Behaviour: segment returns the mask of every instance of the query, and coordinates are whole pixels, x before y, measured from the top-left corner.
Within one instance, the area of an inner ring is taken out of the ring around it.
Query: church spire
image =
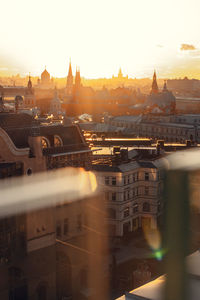
[[[69,64],[68,77],[73,77],[72,73],[71,60],[71,58]]]
[[[28,82],[27,87],[30,91],[32,89],[32,85],[31,76],[29,74],[29,79]]]
[[[166,81],[165,79],[163,87],[163,92],[167,92],[168,91]]]
[[[69,89],[72,89],[73,85],[73,77],[71,64],[71,60],[70,58],[69,67],[67,79],[66,87]]]
[[[154,70],[153,78],[152,87],[151,93],[155,93],[154,94],[158,93],[158,87],[157,82],[156,71]]]
[[[121,68],[121,66],[118,73],[118,77],[120,80],[123,76]]]
[[[78,88],[81,86],[81,80],[80,73],[80,69],[78,68],[76,68],[75,84],[75,87]]]

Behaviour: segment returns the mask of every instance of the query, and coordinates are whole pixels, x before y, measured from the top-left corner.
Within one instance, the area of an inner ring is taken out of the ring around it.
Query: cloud
[[[181,44],[181,46],[180,50],[185,51],[192,50],[196,50],[196,47],[194,45],[188,44]]]

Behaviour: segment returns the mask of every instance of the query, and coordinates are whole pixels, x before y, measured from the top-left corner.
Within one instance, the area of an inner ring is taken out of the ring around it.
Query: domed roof
[[[45,67],[45,70],[41,73],[41,77],[49,77],[50,79],[50,74],[49,73],[46,69]]]

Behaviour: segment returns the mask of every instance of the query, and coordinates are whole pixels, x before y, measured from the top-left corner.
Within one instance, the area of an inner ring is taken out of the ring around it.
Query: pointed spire
[[[75,81],[75,87],[78,88],[81,86],[81,79],[80,74],[80,70],[77,66],[76,68],[76,72]]]
[[[70,60],[69,65],[68,76],[72,76],[72,72],[71,61],[71,57]]]
[[[164,82],[163,88],[163,92],[167,92],[168,91],[167,86],[166,79]]]
[[[67,79],[66,87],[70,89],[71,91],[73,84],[73,77],[71,63],[71,59],[70,57],[69,67]]]
[[[30,91],[32,88],[32,83],[30,73],[29,74],[29,78],[27,86],[27,87]]]
[[[121,68],[121,66],[118,73],[118,78],[122,78],[123,76]]]
[[[151,93],[153,93],[157,94],[159,90],[158,91],[157,79],[156,75],[156,71],[154,70],[153,78],[152,87]]]

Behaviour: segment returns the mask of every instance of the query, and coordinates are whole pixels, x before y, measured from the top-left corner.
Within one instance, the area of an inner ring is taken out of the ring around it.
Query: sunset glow
[[[34,75],[39,75],[46,65],[52,76],[66,77],[70,56],[72,60],[73,71],[78,64],[81,71],[81,75],[88,78],[109,77],[117,73],[120,65],[124,74],[133,77],[146,77],[152,75],[152,70],[156,67],[161,77],[189,76],[200,77],[198,64],[200,59],[200,47],[198,29],[200,24],[199,15],[200,2],[196,0],[187,1],[139,0],[112,0],[108,1],[104,0],[75,0],[71,1],[65,0],[51,1],[28,0],[9,1],[1,1],[3,9],[0,22],[1,45],[0,70],[0,75],[10,75],[19,73],[24,76],[30,72]]]

